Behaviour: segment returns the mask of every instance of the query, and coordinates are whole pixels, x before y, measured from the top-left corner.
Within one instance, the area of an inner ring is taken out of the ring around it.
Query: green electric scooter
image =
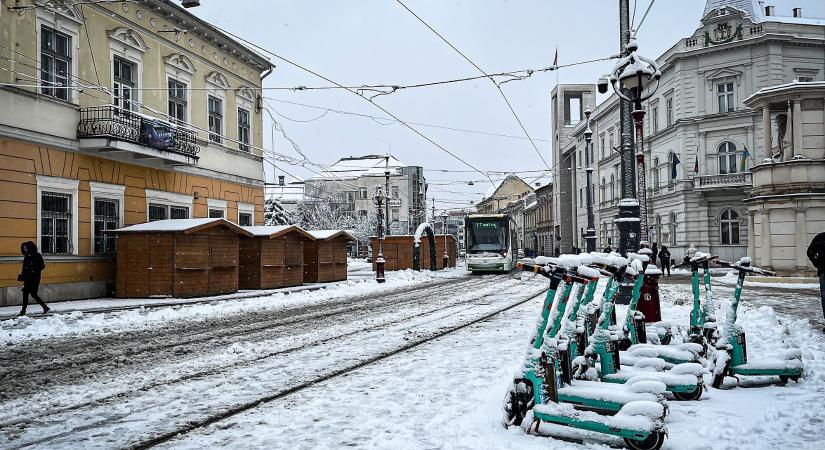
[[[786,384],[789,379],[798,382],[803,372],[803,365],[800,351],[795,349],[789,350],[783,353],[780,358],[767,360],[748,360],[745,333],[741,326],[736,323],[739,303],[745,278],[748,273],[775,276],[773,272],[750,265],[751,261],[749,257],[745,257],[734,263],[716,260],[716,264],[725,267],[730,267],[738,271],[738,275],[733,298],[727,313],[725,326],[720,340],[717,344],[717,355],[712,386],[717,389],[722,388],[725,376],[734,376],[739,380],[738,376],[772,376],[779,377],[780,381]]]
[[[551,333],[560,324],[564,314],[562,307],[566,303],[565,296],[569,297],[573,282],[573,275],[565,273],[565,269],[558,267],[549,270],[539,267],[519,264],[520,268],[540,273],[551,279],[551,285],[545,300],[541,318],[525,362],[522,378],[516,379],[510,390],[505,408],[506,414],[505,423],[519,425],[529,415],[532,420],[527,431],[533,430],[533,424],[538,433],[541,422],[570,427],[624,438],[626,444],[630,449],[653,450],[661,448],[666,436],[664,421],[664,407],[656,402],[637,400],[626,403],[612,416],[601,415],[592,411],[580,410],[580,406],[563,402],[559,395],[559,355],[555,339],[546,340],[539,337],[551,321]],[[556,291],[565,277],[569,281],[565,286],[556,308],[552,307]]]

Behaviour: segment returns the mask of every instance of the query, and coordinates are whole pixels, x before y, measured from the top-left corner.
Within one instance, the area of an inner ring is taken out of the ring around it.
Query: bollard
[[[661,270],[652,264],[647,267],[645,272],[644,281],[641,290],[640,298],[636,309],[645,315],[645,322],[649,323],[661,321],[661,312],[659,292],[658,281],[662,274]]]

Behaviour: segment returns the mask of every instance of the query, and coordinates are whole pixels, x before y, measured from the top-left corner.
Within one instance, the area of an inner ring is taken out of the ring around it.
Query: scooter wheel
[[[641,440],[637,440],[626,438],[624,440],[628,448],[634,450],[657,450],[661,448],[665,440],[665,432],[653,432],[645,439]]]
[[[678,393],[674,392],[673,394],[676,399],[682,401],[689,401],[698,400],[701,396],[703,392],[703,386],[700,384],[698,384],[695,390],[691,392],[682,393]]]
[[[660,344],[663,345],[669,345],[672,340],[672,335],[669,333],[664,336],[664,337],[660,339]]]
[[[712,382],[712,386],[716,389],[721,389],[724,381],[725,376],[723,372],[722,374],[720,374],[714,375]]]
[[[780,375],[779,377],[782,384],[787,384],[790,378],[789,377],[784,375]]]

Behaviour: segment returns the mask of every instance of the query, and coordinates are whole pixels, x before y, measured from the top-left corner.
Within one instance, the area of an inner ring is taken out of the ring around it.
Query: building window
[[[400,210],[397,208],[393,208],[391,211],[391,220],[394,221],[398,221],[400,217]]]
[[[239,213],[239,218],[238,218],[240,227],[241,226],[252,226],[252,214],[248,213]]]
[[[68,194],[64,194],[45,191],[41,193],[41,251],[46,254],[68,254],[72,253],[72,196]]]
[[[798,82],[814,82],[815,80],[814,76],[806,75],[801,75],[799,76],[798,77]]]
[[[737,173],[736,160],[736,149],[734,144],[728,140],[720,144],[718,148],[719,174]]]
[[[398,199],[399,197],[399,187],[397,186],[392,186],[391,189],[391,195],[392,199]]]
[[[671,97],[666,99],[666,126],[669,127],[673,124],[673,98]]]
[[[359,199],[364,200],[366,200],[368,197],[368,189],[365,187],[359,187]]]
[[[720,83],[716,85],[717,87],[716,91],[717,95],[719,111],[721,113],[734,111],[734,82],[727,82],[725,83]]]
[[[224,210],[221,209],[211,208],[208,211],[208,217],[211,218],[224,218]]]
[[[662,238],[661,234],[663,233],[662,224],[662,220],[661,216],[657,214],[655,217],[652,242],[658,242]],[[658,257],[657,255],[653,255],[654,259]]]
[[[616,195],[615,190],[615,176],[611,174],[610,185],[610,200],[614,199]]]
[[[659,128],[658,106],[655,106],[651,108],[652,133],[653,132],[654,133],[658,132]]]
[[[670,171],[669,184],[673,184],[677,177],[677,172],[675,169],[677,164],[677,157],[674,151],[669,152],[668,160],[669,164],[668,168]]]
[[[101,198],[95,198],[94,203],[94,222],[93,224],[94,254],[112,254],[116,252],[116,236],[109,231],[118,229],[120,223],[119,214],[119,201],[115,199]]]
[[[223,125],[222,126],[223,108],[223,101],[216,97],[210,95],[208,98],[208,114],[209,140],[218,144],[222,143]]]
[[[601,159],[603,159],[610,153],[606,151],[605,142],[605,137],[603,134],[600,138],[600,144],[599,148],[600,148]]]
[[[188,85],[175,79],[169,78],[168,81],[168,115],[176,121],[186,123],[187,97],[186,90]]]
[[[677,246],[676,232],[677,230],[676,213],[671,212],[669,218],[670,237],[669,241],[671,246]]]
[[[250,112],[243,108],[238,108],[238,132],[239,150],[249,152],[250,150],[249,146],[250,142]]]
[[[116,56],[113,61],[113,75],[114,105],[126,110],[135,110],[134,96],[136,72],[134,64]]]
[[[149,203],[149,216],[148,220],[151,221],[171,219],[189,219],[189,207],[177,206],[155,203]]]
[[[652,175],[653,187],[658,189],[659,185],[659,159],[660,158],[656,157],[653,162]]]
[[[728,209],[723,211],[720,218],[720,225],[721,243],[724,245],[732,245],[740,243],[739,232],[739,224],[738,215],[734,210]]]
[[[40,79],[43,86],[41,93],[68,101],[69,97],[69,79],[71,75],[71,37],[42,25],[41,30],[41,62]]]

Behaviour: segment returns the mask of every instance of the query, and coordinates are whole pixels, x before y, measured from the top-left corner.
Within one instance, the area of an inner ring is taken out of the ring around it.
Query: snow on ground
[[[772,277],[748,277],[745,281],[745,286],[778,288],[793,289],[811,289],[820,290],[819,282],[803,283],[798,283],[770,281]],[[730,271],[723,276],[715,278],[714,282],[732,285],[737,282],[738,275],[734,272]],[[798,278],[801,280],[808,280],[804,278]]]
[[[514,369],[519,363],[541,305],[541,297],[486,322],[359,370],[186,435],[165,445],[169,448],[239,447],[252,448],[331,448],[428,449],[432,448],[533,449],[609,448],[603,444],[621,445],[620,441],[589,433],[587,446],[524,434],[520,428],[504,429],[499,423],[503,396]],[[669,437],[663,448],[680,450],[793,448],[798,449],[822,449],[825,442],[825,338],[812,330],[807,320],[794,320],[779,316],[770,307],[755,307],[744,301],[739,310],[739,322],[746,328],[749,360],[774,355],[789,347],[801,349],[805,365],[804,379],[798,384],[717,390],[710,388],[699,402],[670,402],[671,412],[667,419]],[[690,286],[661,286],[663,319],[686,327],[692,302]],[[718,302],[719,315],[723,317],[729,303],[725,299]],[[707,386],[711,376],[705,376]]]
[[[102,305],[115,306],[119,299],[106,299],[83,301],[92,311],[86,312],[78,310],[65,314],[56,314],[42,318],[22,317],[0,321],[0,345],[11,345],[17,342],[86,333],[96,333],[132,330],[150,325],[178,320],[205,320],[211,317],[296,307],[342,297],[384,292],[439,280],[460,277],[467,274],[462,265],[455,268],[433,272],[407,270],[387,272],[385,283],[379,284],[371,277],[353,277],[344,282],[332,283],[320,290],[295,292],[291,290],[272,292],[265,295],[247,298],[238,295],[221,297],[207,303],[187,304],[185,300],[173,307],[147,309],[143,308],[105,313],[95,313],[93,309]],[[369,264],[361,260],[357,260],[351,270],[356,274],[364,271]],[[131,303],[151,304],[159,301],[167,302],[172,299],[139,299]],[[39,305],[29,305],[30,310],[39,310]],[[73,302],[64,302],[60,306],[71,307]]]

